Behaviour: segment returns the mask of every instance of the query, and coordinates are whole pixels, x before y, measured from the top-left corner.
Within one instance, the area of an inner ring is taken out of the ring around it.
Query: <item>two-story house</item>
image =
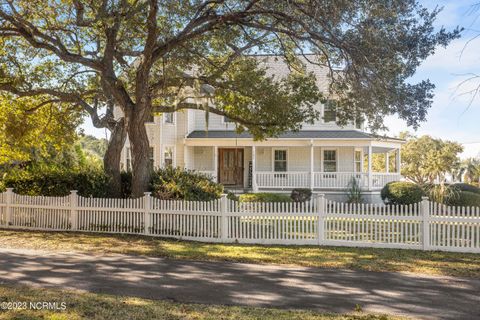
[[[345,127],[339,127],[336,123],[335,110],[319,103],[317,107],[321,115],[320,120],[312,124],[305,124],[299,132],[287,132],[277,137],[256,142],[248,133],[236,134],[235,124],[224,117],[213,114],[209,114],[208,129],[204,111],[197,110],[185,110],[153,117],[152,122],[146,124],[151,146],[150,158],[155,167],[172,165],[205,173],[224,185],[226,189],[239,192],[250,191],[288,192],[294,188],[309,188],[316,192],[325,193],[326,197],[333,199],[344,199],[350,182],[355,177],[364,191],[364,198],[369,201],[378,202],[380,189],[388,182],[400,180],[400,151],[403,141],[395,138],[380,138],[362,130],[362,126],[353,123]],[[273,56],[262,56],[269,71],[277,76],[281,76],[289,72],[287,66],[281,58]],[[313,71],[316,75],[319,88],[325,92],[328,88],[327,69],[305,62],[308,71]],[[386,153],[386,172],[372,172],[372,157],[374,153]],[[122,167],[128,170],[131,166],[129,142],[127,140],[122,157]]]

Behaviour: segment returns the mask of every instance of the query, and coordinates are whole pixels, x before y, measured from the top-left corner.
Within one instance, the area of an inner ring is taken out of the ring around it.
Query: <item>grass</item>
[[[141,255],[181,259],[208,261],[225,261],[270,264],[279,264],[314,267],[351,269],[375,271],[411,272],[415,273],[480,278],[480,254],[452,253],[444,252],[392,249],[337,247],[303,246],[271,246],[228,244],[216,244],[171,240],[140,236],[76,233],[22,231],[0,230],[0,248],[16,248],[39,249],[55,251],[70,251],[100,253],[113,253]]]
[[[59,306],[64,302],[66,307],[64,311],[46,310],[31,310],[30,308],[13,310],[0,310],[0,319],[57,320],[96,319],[114,320],[127,319],[131,320],[168,319],[232,319],[244,320],[248,319],[281,320],[293,319],[302,320],[398,320],[403,318],[383,315],[375,315],[358,312],[343,315],[333,314],[322,314],[311,311],[297,310],[289,310],[243,307],[176,303],[168,301],[159,301],[130,297],[123,297],[100,294],[86,293],[75,291],[33,288],[16,286],[0,286],[0,302],[26,302],[28,306],[30,302],[57,302]]]

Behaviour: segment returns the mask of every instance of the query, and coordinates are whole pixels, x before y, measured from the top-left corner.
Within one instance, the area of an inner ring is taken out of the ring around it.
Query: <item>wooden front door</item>
[[[219,182],[224,185],[228,185],[243,186],[243,178],[244,170],[243,166],[244,162],[244,150],[236,148],[223,148],[219,150]]]

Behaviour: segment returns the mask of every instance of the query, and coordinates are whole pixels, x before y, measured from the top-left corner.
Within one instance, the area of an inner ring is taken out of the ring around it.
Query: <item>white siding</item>
[[[287,161],[288,171],[310,172],[310,147],[287,147],[283,148],[257,147],[257,171],[273,171],[272,162],[274,149],[287,149]],[[340,172],[353,172],[354,168],[353,159],[353,147],[327,147],[329,148],[314,147],[314,171],[319,173],[322,169],[322,156],[323,150],[337,150],[337,170]]]
[[[224,123],[222,116],[210,113],[208,123],[208,129],[204,111],[198,110],[193,111],[194,130],[235,130],[235,125],[231,123]],[[282,78],[288,75],[289,71],[287,64],[283,60],[283,59],[271,56],[258,57],[262,59],[267,66],[267,75],[272,75],[278,78]],[[328,68],[324,68],[310,63],[303,59],[307,72],[312,72],[315,74],[317,81],[317,85],[322,92],[327,93],[329,84],[329,72]],[[323,116],[323,106],[320,102],[315,108],[320,112],[320,119],[313,124],[304,124],[302,130],[337,130],[346,129],[350,130],[356,127],[352,124],[345,127],[340,127],[333,122],[329,123],[324,123],[322,118]]]
[[[203,171],[210,171],[214,170],[214,164],[213,160],[214,156],[214,148],[212,147],[194,147],[193,150],[193,168],[194,170]]]

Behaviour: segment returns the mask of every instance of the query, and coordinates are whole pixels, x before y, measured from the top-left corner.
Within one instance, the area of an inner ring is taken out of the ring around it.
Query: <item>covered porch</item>
[[[185,168],[195,170],[207,174],[227,187],[248,189],[254,192],[263,191],[286,191],[295,188],[309,188],[313,190],[344,190],[348,188],[354,178],[362,189],[368,191],[380,190],[388,182],[400,180],[401,140],[376,139],[369,137],[369,139],[346,140],[322,139],[269,139],[265,141],[255,141],[243,138],[229,139],[185,139]],[[383,163],[379,165],[379,159],[374,159],[374,155],[381,154]]]

